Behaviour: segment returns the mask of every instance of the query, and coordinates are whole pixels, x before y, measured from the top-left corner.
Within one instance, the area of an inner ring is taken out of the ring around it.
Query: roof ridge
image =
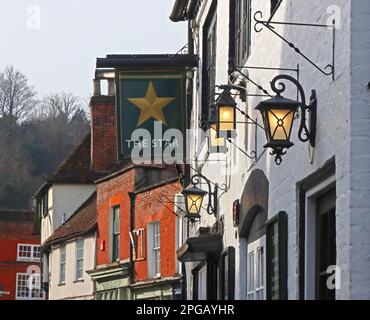
[[[36,197],[47,188],[51,185],[55,183],[66,183],[89,184],[94,184],[95,179],[99,176],[99,173],[93,170],[91,166],[91,132],[90,130],[80,141],[69,153],[64,159],[57,167],[52,174],[47,177],[45,181],[35,193],[34,196]]]
[[[83,145],[86,141],[87,139],[91,137],[91,131],[89,131],[81,140],[70,152],[67,156],[59,165],[54,171],[47,179],[47,181],[52,181],[55,176],[57,176],[57,175],[66,163],[68,163],[68,162],[72,156],[76,154],[77,152]]]

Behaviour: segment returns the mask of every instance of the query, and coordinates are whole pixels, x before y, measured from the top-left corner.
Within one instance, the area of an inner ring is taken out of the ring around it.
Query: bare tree
[[[25,75],[15,69],[14,66],[9,66],[5,68],[4,72],[0,72],[0,116],[9,127],[10,132],[13,132],[16,126],[27,118],[35,108],[37,103],[36,94],[33,87],[28,84],[28,80]]]
[[[56,118],[60,117],[66,121],[70,120],[75,113],[77,111],[82,108],[79,98],[70,93],[63,92],[61,93],[51,94],[44,99],[43,104],[44,111],[47,115],[47,116],[52,118]]]

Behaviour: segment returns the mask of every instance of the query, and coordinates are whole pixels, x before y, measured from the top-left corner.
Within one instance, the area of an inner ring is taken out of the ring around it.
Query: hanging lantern
[[[288,99],[280,95],[278,95],[270,99],[261,102],[255,109],[260,111],[263,119],[267,139],[267,143],[264,147],[273,149],[273,154],[280,155],[284,154],[286,150],[294,145],[290,140],[294,118],[297,111],[301,104],[300,102]],[[278,162],[280,162],[278,158]]]

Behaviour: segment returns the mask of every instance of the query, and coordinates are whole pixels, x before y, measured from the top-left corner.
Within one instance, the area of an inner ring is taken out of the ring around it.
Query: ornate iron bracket
[[[279,96],[287,89],[284,83],[279,81],[284,80],[291,82],[297,87],[300,97],[301,120],[298,132],[298,137],[300,141],[305,142],[309,142],[312,147],[315,147],[316,133],[317,109],[317,102],[316,91],[312,90],[310,101],[309,105],[306,104],[306,98],[304,90],[300,83],[295,79],[288,75],[283,74],[275,77],[271,82],[271,87],[274,92]],[[286,150],[283,148],[274,148],[270,155],[275,155],[275,162],[279,165],[282,161],[282,155],[286,154]],[[307,114],[309,114],[309,118],[307,122]]]
[[[307,61],[323,74],[327,76],[331,75],[333,80],[335,79],[335,20],[333,20],[333,25],[316,24],[302,23],[278,22],[279,21],[267,21],[262,19],[263,15],[261,11],[257,11],[254,15],[255,24],[254,29],[257,33],[261,32],[265,27],[290,46],[294,51],[300,55]],[[286,25],[306,27],[314,27],[327,28],[332,29],[333,34],[332,59],[332,63],[323,68],[320,67],[304,54],[301,51],[297,46],[285,38],[279,33],[274,29],[273,25]]]
[[[221,186],[216,183],[211,182],[210,180],[200,173],[196,173],[196,174],[192,176],[190,180],[190,184],[194,186],[199,185],[201,184],[201,180],[203,180],[206,182],[208,189],[208,203],[205,209],[209,215],[213,215],[217,216],[218,208],[218,190],[225,191],[227,190],[227,186],[223,183]],[[213,192],[212,189],[212,183],[214,186]]]

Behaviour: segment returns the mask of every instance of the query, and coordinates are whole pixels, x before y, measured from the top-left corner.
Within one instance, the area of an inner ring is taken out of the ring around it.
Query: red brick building
[[[95,299],[172,299],[181,293],[180,286],[180,273],[177,267],[176,256],[176,227],[179,222],[172,209],[170,203],[165,203],[161,197],[161,193],[171,194],[170,199],[175,194],[181,191],[179,173],[176,167],[158,165],[148,166],[138,166],[128,162],[124,162],[118,165],[117,160],[109,155],[116,155],[116,133],[115,102],[113,97],[96,96],[91,99],[92,137],[92,165],[94,170],[104,172],[110,171],[106,176],[97,181],[97,205],[98,219],[97,268],[89,272],[95,283]]]
[[[34,212],[2,210],[0,212],[0,300],[40,300],[44,298],[40,283],[40,235],[34,233]]]

